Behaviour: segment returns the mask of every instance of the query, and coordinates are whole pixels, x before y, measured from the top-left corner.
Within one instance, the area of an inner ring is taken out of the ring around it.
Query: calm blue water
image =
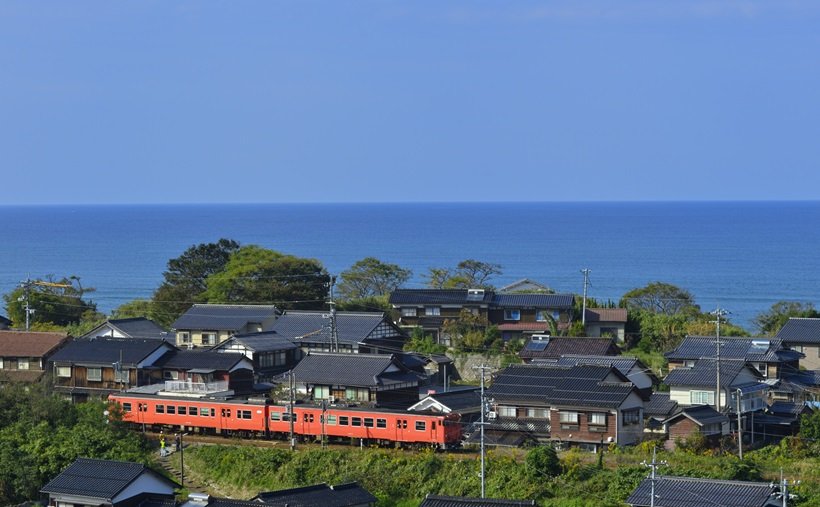
[[[591,268],[591,297],[616,300],[628,290],[659,279],[689,289],[706,310],[720,305],[732,312],[732,320],[752,331],[751,319],[780,299],[820,303],[820,202],[757,203],[571,203],[216,205],[76,206],[0,207],[0,293],[7,293],[28,275],[37,279],[48,274],[80,276],[84,285],[98,288],[92,299],[106,312],[131,299],[148,297],[160,281],[168,259],[178,256],[189,246],[225,237],[305,257],[317,258],[333,273],[338,273],[367,255],[414,270],[411,287],[423,287],[423,275],[429,267],[451,266],[469,257],[502,264],[504,273],[492,281],[498,286],[526,277],[546,284],[561,292],[582,292],[581,268]]]

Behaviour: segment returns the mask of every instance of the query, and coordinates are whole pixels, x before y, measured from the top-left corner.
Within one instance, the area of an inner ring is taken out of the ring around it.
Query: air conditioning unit
[[[493,411],[489,411],[488,414],[488,419],[491,420],[495,420],[497,416],[497,412]]]

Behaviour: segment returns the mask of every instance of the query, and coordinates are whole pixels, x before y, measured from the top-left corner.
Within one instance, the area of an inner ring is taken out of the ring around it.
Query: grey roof
[[[815,345],[820,344],[820,318],[790,318],[777,334],[777,338],[788,344],[804,344]]]
[[[798,415],[808,408],[805,404],[799,403],[781,401],[777,401],[768,406],[768,411],[774,414],[785,415]]]
[[[784,348],[782,340],[778,338],[728,338],[721,338],[721,358],[730,359],[742,359],[749,362],[778,362],[795,361],[804,356],[801,353]],[[709,358],[716,357],[715,337],[695,336],[687,336],[676,349],[664,354],[667,359],[678,360]]]
[[[131,338],[160,339],[165,339],[168,334],[167,330],[163,328],[154,322],[144,317],[136,317],[138,318],[116,319],[110,319],[105,323],[98,327],[95,331],[102,327],[107,323],[127,336]],[[93,334],[89,333],[86,336]]]
[[[805,387],[815,388],[820,386],[820,371],[816,370],[801,370],[797,371],[784,371],[780,374],[783,381]]]
[[[171,350],[172,346],[161,340],[101,337],[87,340],[77,340],[69,342],[52,356],[50,360],[56,363],[101,364],[109,365],[121,360],[123,365],[133,366],[145,359],[156,350],[162,348]]]
[[[377,498],[355,482],[333,486],[323,484],[277,491],[260,493],[254,498],[268,505],[295,507],[346,507],[355,505],[372,504],[376,502]]]
[[[659,476],[655,478],[655,499],[654,506],[659,507],[689,507],[713,505],[718,505],[726,507],[761,507],[766,506],[776,489],[768,483],[706,479],[683,477]],[[652,485],[650,478],[645,478],[625,502],[634,506],[649,506]]]
[[[678,403],[670,399],[670,393],[653,392],[648,400],[644,405],[644,414],[648,416],[652,416],[660,418],[666,418],[676,411]]]
[[[255,352],[268,352],[284,350],[292,350],[299,347],[290,340],[280,335],[274,331],[264,331],[259,333],[248,333],[235,335],[221,344],[216,345],[214,348],[224,348],[225,344],[232,342],[239,342],[249,349]]]
[[[688,386],[701,387],[708,386],[714,389],[717,379],[716,361],[709,359],[698,359],[693,367],[679,367],[672,370],[664,379],[665,384],[671,386]],[[757,374],[755,370],[747,367],[744,361],[740,360],[720,360],[720,387],[725,388],[731,386],[737,377],[744,368]]]
[[[570,366],[586,364],[613,366],[624,375],[628,375],[636,366],[642,369],[647,369],[636,357],[622,356],[576,355],[571,354],[562,356],[556,360],[556,364],[560,366]],[[650,371],[647,375],[652,375]]]
[[[700,426],[717,423],[722,423],[729,420],[728,416],[717,411],[711,405],[699,405],[697,406],[687,407],[676,413],[665,420],[664,423],[665,424],[683,417],[685,417],[691,420]]]
[[[328,312],[314,311],[286,311],[270,328],[284,338],[295,341],[324,342],[330,342],[331,338],[330,323]],[[340,343],[349,344],[357,344],[366,340],[377,327],[385,322],[392,326],[382,312],[336,312],[336,319],[337,336]],[[394,338],[404,336],[400,330],[396,329]]]
[[[493,291],[486,291],[478,297],[470,295],[468,289],[397,289],[392,292],[389,299],[389,304],[395,305],[489,305],[493,298]]]
[[[634,385],[613,367],[597,365],[579,365],[568,367],[531,365],[512,365],[501,371],[487,392],[498,402],[519,401],[568,406],[608,407],[615,408],[621,405],[635,389]],[[605,380],[612,376],[616,378],[615,382]]]
[[[503,308],[523,308],[527,307],[536,308],[563,309],[572,309],[575,297],[571,294],[546,294],[534,293],[532,294],[495,294],[491,301],[491,306]]]
[[[419,507],[481,507],[504,506],[531,507],[535,505],[535,500],[514,500],[500,499],[480,498],[458,497],[431,495],[427,495]]]
[[[172,329],[195,329],[236,331],[241,329],[251,322],[262,322],[271,318],[278,312],[274,305],[230,305],[208,304],[195,304],[172,324]]]
[[[616,356],[619,351],[613,340],[609,338],[571,337],[551,337],[546,339],[533,338],[528,342],[519,354],[522,359],[549,358],[557,359],[562,356],[571,355],[581,355]]]
[[[75,495],[83,497],[99,498],[110,501],[142,474],[150,473],[158,478],[162,477],[147,468],[142,464],[129,462],[96,459],[78,458],[70,465],[42,488],[41,493]],[[169,480],[162,478],[172,488],[175,484]]]
[[[296,382],[309,384],[372,387],[376,388],[399,383],[418,383],[419,379],[418,375],[409,371],[397,360],[391,355],[360,354],[346,353],[331,354],[325,353],[311,353],[306,356],[294,367],[293,372]],[[388,368],[396,370],[392,372],[387,372]]]
[[[201,369],[205,368],[220,371],[228,371],[247,358],[244,354],[238,353],[223,353],[210,350],[189,350],[174,350],[167,353],[156,362],[155,366],[167,369],[178,369],[182,370]]]

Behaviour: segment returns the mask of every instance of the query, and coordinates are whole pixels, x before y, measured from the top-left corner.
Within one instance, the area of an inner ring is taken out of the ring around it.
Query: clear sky
[[[817,0],[521,1],[169,1],[73,1],[39,2],[2,0],[0,10],[0,204],[87,203],[690,200],[820,199],[820,4]]]

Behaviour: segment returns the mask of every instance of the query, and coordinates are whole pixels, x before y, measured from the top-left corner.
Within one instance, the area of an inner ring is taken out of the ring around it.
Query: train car
[[[228,435],[235,434],[247,436],[267,436],[267,403],[248,400],[222,400],[176,396],[159,396],[155,394],[127,393],[117,393],[109,396],[109,400],[121,406],[124,421],[157,430],[164,429]]]

